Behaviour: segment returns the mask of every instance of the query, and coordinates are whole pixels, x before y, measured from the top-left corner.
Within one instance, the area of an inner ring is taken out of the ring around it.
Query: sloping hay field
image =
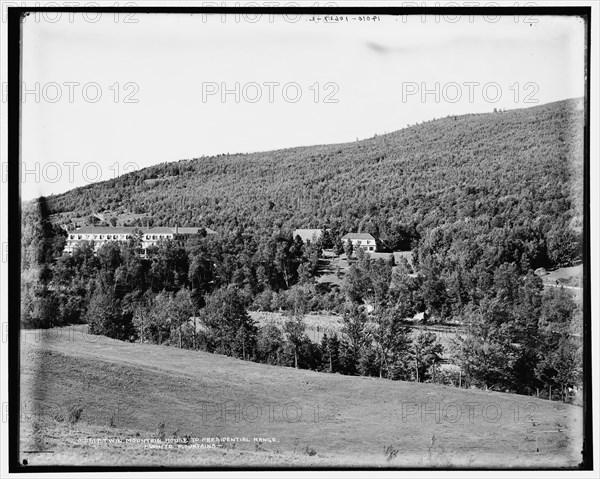
[[[222,466],[309,466],[438,467],[466,466],[481,467],[577,467],[581,459],[582,433],[582,408],[523,396],[431,385],[328,374],[251,363],[217,355],[152,345],[127,343],[85,334],[83,327],[69,327],[46,332],[28,332],[22,343],[21,366],[22,401],[21,455],[31,464]],[[249,442],[231,442],[243,437]]]

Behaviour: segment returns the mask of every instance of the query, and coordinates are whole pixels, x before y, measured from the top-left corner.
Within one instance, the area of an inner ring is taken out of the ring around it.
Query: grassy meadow
[[[155,465],[205,467],[263,466],[319,467],[332,466],[407,467],[495,467],[502,468],[547,467],[577,467],[581,459],[582,435],[582,409],[575,406],[523,396],[429,384],[330,374],[257,364],[224,356],[162,346],[125,342],[87,334],[85,325],[25,332],[21,345],[21,456],[31,465]]]

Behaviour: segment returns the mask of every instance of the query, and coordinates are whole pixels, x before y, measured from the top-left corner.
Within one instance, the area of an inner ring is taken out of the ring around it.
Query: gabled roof
[[[140,228],[144,235],[145,234],[172,234],[174,233],[174,229],[169,227],[154,227],[150,228]]]
[[[70,232],[70,234],[130,234],[136,229],[142,230],[142,228],[126,227],[104,227],[86,226],[77,229]]]
[[[100,227],[92,226],[85,226],[69,232],[71,234],[132,234],[135,230],[139,230],[143,234],[174,234],[177,229],[174,227],[129,227],[119,226],[115,227],[105,226]],[[203,228],[193,227],[179,227],[178,230],[179,234],[190,235],[196,234]],[[216,232],[207,228],[206,227],[207,234],[216,234]]]
[[[342,240],[348,240],[346,239],[355,240],[376,240],[373,236],[368,233],[348,233],[342,237]]]
[[[179,234],[191,235],[198,234],[199,231],[203,229],[202,227],[180,227],[176,228],[171,228],[172,232],[178,231]],[[206,230],[207,234],[216,234],[216,231],[212,230],[208,228],[203,228]]]

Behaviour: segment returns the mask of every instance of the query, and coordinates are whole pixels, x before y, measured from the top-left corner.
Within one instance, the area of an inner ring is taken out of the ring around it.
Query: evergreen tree
[[[376,373],[380,378],[385,377],[391,379],[396,379],[398,365],[402,362],[402,358],[408,354],[410,339],[410,332],[409,328],[404,327],[401,322],[406,312],[398,308],[392,309],[382,308],[375,313],[374,318],[374,325],[371,336],[374,344],[374,357]]]
[[[281,365],[284,339],[281,329],[276,324],[267,324],[259,328],[258,333],[256,351],[256,359],[260,362],[273,365]]]
[[[339,372],[339,354],[340,343],[336,332],[332,334],[323,333],[320,346],[322,354],[321,370],[332,373],[335,372]]]
[[[366,328],[367,318],[362,307],[352,304],[347,307],[343,317],[343,325],[342,329],[343,339],[340,346],[340,361],[342,370],[346,374],[355,374],[359,372],[359,363],[364,351],[368,344],[367,330]]]
[[[443,350],[442,345],[437,342],[437,338],[435,334],[431,332],[419,332],[414,338],[410,349],[412,361],[414,361],[415,380],[418,382],[425,382],[430,376],[429,370],[437,363]]]
[[[135,335],[135,330],[133,324],[133,314],[128,311],[124,311],[112,292],[103,290],[99,284],[92,294],[87,312],[88,326],[89,334],[102,335],[121,340],[130,341]]]
[[[290,315],[284,324],[284,330],[288,342],[293,346],[294,362],[294,367],[299,368],[299,355],[300,349],[305,340],[306,336],[305,334],[306,326],[301,315]]]
[[[256,343],[257,328],[255,323],[246,311],[245,304],[241,291],[234,284],[217,290],[206,298],[206,305],[201,314],[205,325],[210,329],[209,343],[211,350],[215,352],[245,359],[252,357]]]
[[[535,370],[536,377],[545,385],[561,391],[561,397],[566,398],[565,389],[569,387],[580,384],[582,369],[582,355],[581,346],[573,333],[573,317],[576,309],[573,298],[569,291],[563,288],[552,288],[544,294],[544,300],[539,320],[540,336],[541,341],[537,349],[540,359]]]

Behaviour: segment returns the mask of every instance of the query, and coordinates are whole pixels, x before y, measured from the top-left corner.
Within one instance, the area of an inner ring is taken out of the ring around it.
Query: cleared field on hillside
[[[320,343],[324,333],[331,334],[335,332],[339,334],[342,327],[342,317],[338,315],[322,314],[306,314],[303,318],[306,328],[306,335],[314,342]],[[276,312],[250,311],[249,315],[261,325],[273,323],[282,329],[285,322],[288,318],[287,314]]]
[[[558,268],[552,271],[548,271],[547,275],[542,276],[543,282],[553,282],[557,281],[561,283],[565,282],[566,284],[582,286],[581,285],[583,278],[583,265],[579,265],[575,266],[561,268]]]
[[[324,333],[331,334],[335,332],[340,336],[343,325],[343,320],[341,315],[326,314],[320,313],[309,313],[304,316],[303,320],[306,325],[306,334],[312,342],[320,343]],[[432,332],[436,334],[438,340],[445,348],[449,348],[452,340],[456,335],[458,328],[454,327],[436,325],[407,323],[406,326],[410,327],[414,334],[421,332]],[[282,328],[288,317],[285,313],[276,312],[252,311],[248,314],[262,326],[266,324],[272,323]]]
[[[264,465],[268,466],[361,465],[384,467],[472,466],[477,467],[576,467],[581,459],[582,411],[579,407],[521,396],[432,385],[343,376],[262,365],[221,356],[154,345],[124,343],[99,336],[87,336],[83,327],[68,327],[44,333],[28,331],[21,346],[22,428],[21,451],[30,464],[145,464],[207,466]],[[60,420],[74,406],[84,407],[79,421],[71,425]],[[166,441],[189,436],[189,444],[215,444],[215,448],[179,448],[180,444]],[[152,449],[140,441],[161,438],[157,446],[175,445],[174,449]],[[246,438],[251,442],[229,442],[226,438]],[[221,438],[215,442],[205,442],[206,438]]]
[[[334,285],[341,286],[343,282],[343,279],[349,268],[349,263],[345,254],[337,257],[332,251],[324,251],[322,257],[319,262],[318,274],[316,280],[320,283],[327,283]]]
[[[581,306],[583,302],[583,265],[577,265],[577,266],[558,268],[556,270],[550,271],[546,274],[541,276],[545,288],[565,288],[571,292],[577,304]]]

